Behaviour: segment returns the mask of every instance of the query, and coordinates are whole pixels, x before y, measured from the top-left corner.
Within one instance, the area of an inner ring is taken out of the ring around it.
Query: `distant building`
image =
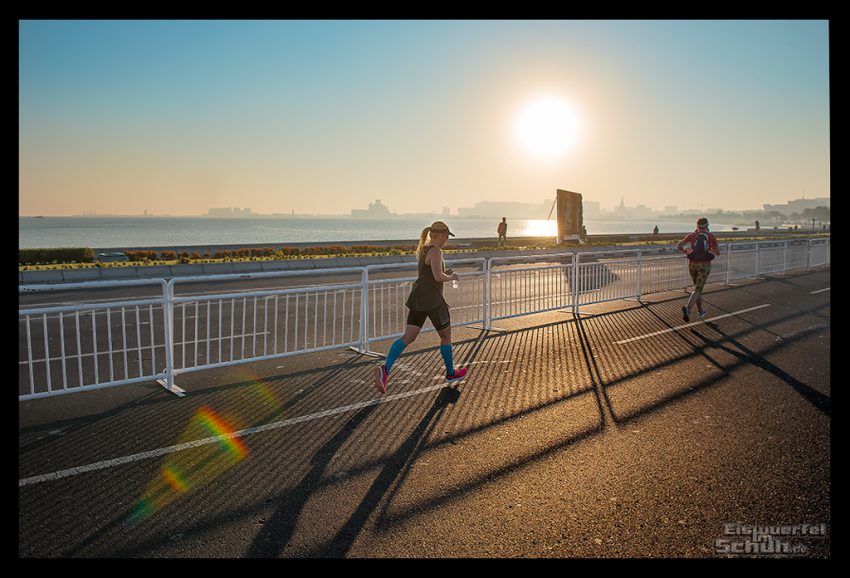
[[[239,217],[250,216],[253,214],[250,208],[229,208],[209,208],[207,216],[214,217]]]
[[[814,209],[820,206],[830,208],[830,197],[823,197],[811,199],[798,199],[790,201],[784,204],[763,204],[763,209],[765,212],[772,211],[777,211],[782,214],[789,215],[793,213],[798,213],[802,214],[805,209]]]
[[[369,204],[368,209],[351,209],[351,216],[355,218],[386,218],[395,216],[381,201],[379,198],[377,200]]]

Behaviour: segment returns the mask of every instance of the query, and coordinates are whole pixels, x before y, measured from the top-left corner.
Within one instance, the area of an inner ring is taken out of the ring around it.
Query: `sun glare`
[[[579,124],[577,115],[568,103],[561,99],[553,97],[549,97],[531,102],[523,109],[518,118],[516,127],[519,140],[524,149],[536,156],[547,158],[559,157],[569,151],[578,138]]]
[[[557,221],[553,220],[529,219],[524,230],[520,232],[520,236],[539,237],[553,237],[557,235]]]

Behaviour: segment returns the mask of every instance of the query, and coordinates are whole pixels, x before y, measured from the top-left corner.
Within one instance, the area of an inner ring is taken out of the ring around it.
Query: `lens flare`
[[[186,494],[207,484],[227,470],[245,459],[248,454],[248,449],[242,436],[236,433],[250,425],[254,426],[278,419],[283,412],[284,403],[274,389],[257,376],[247,374],[239,382],[248,394],[245,398],[246,403],[241,403],[225,417],[207,405],[197,410],[179,437],[176,445],[188,444],[190,448],[168,454],[159,472],[133,507],[127,518],[127,524],[139,523]]]
[[[204,406],[196,412],[180,437],[179,444],[195,441],[211,440],[211,443],[204,443],[190,449],[171,454],[161,468],[160,473],[150,484],[145,492],[134,505],[126,521],[129,525],[134,525],[148,518],[181,496],[208,483],[236,464],[242,461],[248,454],[247,446],[228,421],[219,415],[210,407]]]
[[[257,380],[253,385],[253,391],[258,394],[265,404],[272,407],[272,409],[279,411],[282,407],[282,403],[277,394],[265,383]]]
[[[199,410],[197,416],[200,424],[210,437],[217,437],[223,449],[228,452],[231,457],[237,461],[242,459],[247,453],[247,448],[241,438],[232,436],[232,431],[228,424],[216,414],[209,407],[204,407]]]
[[[188,486],[185,479],[180,474],[175,466],[167,466],[163,468],[162,474],[164,479],[171,488],[178,492],[183,492],[187,490]]]

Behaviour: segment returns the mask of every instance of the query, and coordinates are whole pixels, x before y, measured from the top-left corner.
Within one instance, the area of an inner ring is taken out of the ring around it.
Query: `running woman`
[[[677,249],[685,254],[689,261],[689,272],[694,283],[695,288],[686,305],[682,307],[683,320],[687,323],[690,319],[690,309],[696,303],[700,321],[704,319],[706,314],[702,300],[702,293],[711,270],[711,260],[720,255],[720,251],[716,237],[708,229],[709,224],[707,218],[703,217],[697,220],[697,229],[689,234],[677,244]]]
[[[405,306],[409,309],[405,334],[391,345],[385,363],[375,368],[375,387],[382,394],[387,392],[387,383],[393,364],[406,347],[416,339],[422,328],[426,319],[430,319],[440,338],[440,352],[445,364],[447,381],[452,382],[462,379],[467,374],[467,368],[454,368],[450,317],[448,305],[443,297],[443,283],[458,279],[457,273],[452,269],[445,269],[442,249],[453,234],[445,223],[437,221],[422,231],[416,253],[418,260],[418,277],[413,285]]]

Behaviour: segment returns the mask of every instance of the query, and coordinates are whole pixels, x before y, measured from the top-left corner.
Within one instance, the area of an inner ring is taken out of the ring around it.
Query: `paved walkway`
[[[32,557],[711,557],[778,545],[784,556],[830,556],[830,271],[812,271],[707,287],[708,321],[686,324],[681,319],[682,291],[587,307],[580,318],[560,312],[495,322],[500,331],[455,330],[455,360],[470,367],[470,377],[452,387],[443,386],[436,336],[425,333],[397,362],[387,395],[378,398],[370,383],[374,360],[346,349],[180,376],[187,396],[179,399],[153,383],[19,402],[19,556]],[[754,544],[751,525],[787,526],[798,534],[763,536]]]

